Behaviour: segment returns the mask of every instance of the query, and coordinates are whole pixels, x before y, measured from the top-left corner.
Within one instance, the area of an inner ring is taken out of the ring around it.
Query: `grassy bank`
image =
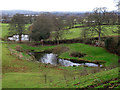
[[[99,61],[97,62],[101,61],[106,62],[105,65],[106,66],[115,65],[115,67],[118,63],[118,59],[119,57],[117,55],[110,53],[106,50],[104,48],[91,46],[89,45],[79,43],[76,43],[72,44],[65,44],[50,46],[40,46],[36,47],[30,46],[23,44],[11,44],[11,48],[14,48],[14,50],[16,46],[19,45],[21,46],[23,50],[27,51],[28,50],[33,50],[37,52],[43,51],[45,50],[52,49],[56,47],[57,49],[58,51],[61,51],[59,50],[58,49],[61,48],[59,47],[64,47],[68,48],[68,50],[61,53],[60,52],[59,58],[73,59],[82,60],[94,62],[95,61]],[[86,54],[85,56],[80,58],[78,57],[71,57],[71,55],[69,55],[73,52],[76,52]],[[62,52],[64,50],[62,49],[61,49]]]
[[[84,76],[80,76],[75,79],[71,79],[67,77],[66,80],[64,78],[57,74],[59,76],[55,76],[54,74],[54,78],[51,74],[47,75],[47,79],[48,78],[53,80],[51,82],[47,80],[45,84],[44,78],[44,75],[40,73],[8,73],[4,74],[4,78],[5,77],[3,81],[3,87],[19,88],[42,88],[40,87],[45,88],[82,88],[86,87],[90,85],[92,85],[103,84],[101,83],[112,79],[113,77],[116,78],[118,77],[118,68],[115,68],[115,69],[107,71],[105,71],[98,73],[88,75]],[[10,77],[15,77],[13,78]],[[59,80],[60,79],[62,80]]]
[[[76,59],[80,60],[95,61],[105,61],[106,63],[105,64],[106,66],[113,65],[117,65],[118,63],[118,56],[114,54],[112,54],[107,51],[103,48],[99,47],[96,47],[92,46],[79,43],[74,43],[76,44],[68,44],[70,45],[65,44],[63,45],[69,47],[70,48],[69,51],[65,52],[60,55],[60,58],[65,58]],[[73,52],[77,52],[82,53],[87,55],[81,58],[76,57],[72,57],[69,55]]]
[[[80,88],[86,87],[90,85],[95,85],[118,77],[118,68],[111,69],[107,69],[106,67],[106,71],[104,68],[99,69],[97,72],[94,71],[98,69],[98,68],[81,67],[65,67],[48,65],[40,63],[38,63],[34,61],[30,61],[18,59],[18,58],[10,54],[10,51],[8,50],[8,46],[7,44],[3,44],[2,47],[2,57],[3,55],[2,64],[3,74],[2,87],[5,88]],[[28,47],[34,49],[34,50],[39,48],[43,49],[43,46],[35,47],[30,47],[26,45],[22,45],[20,46],[24,46],[24,51]],[[45,46],[44,49],[49,48],[54,48],[50,46]],[[13,48],[17,45],[8,44]]]

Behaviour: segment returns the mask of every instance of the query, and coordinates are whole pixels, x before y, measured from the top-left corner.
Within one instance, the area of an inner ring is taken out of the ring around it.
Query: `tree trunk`
[[[20,33],[19,37],[19,41],[21,44],[21,37],[22,35]]]
[[[29,41],[30,43],[31,39],[29,36]]]
[[[101,41],[101,36],[99,31],[99,35],[98,40]]]
[[[59,40],[57,40],[57,44],[59,45]]]
[[[99,29],[98,27],[99,31],[98,34],[99,38],[100,39],[98,39],[100,43],[101,39],[101,24],[99,24]]]

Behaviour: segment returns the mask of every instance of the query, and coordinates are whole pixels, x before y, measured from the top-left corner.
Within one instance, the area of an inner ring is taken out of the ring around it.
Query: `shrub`
[[[84,39],[84,43],[87,44],[92,44],[92,40],[88,39]]]
[[[115,38],[112,37],[110,37],[106,39],[105,42],[105,48],[110,51],[110,52],[115,53],[119,55],[120,55],[120,50],[119,52],[120,48],[120,39],[119,41],[118,37],[113,37]]]

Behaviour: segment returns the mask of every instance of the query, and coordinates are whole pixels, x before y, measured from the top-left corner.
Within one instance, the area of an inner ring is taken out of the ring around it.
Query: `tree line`
[[[14,34],[18,34],[19,36],[19,40],[21,43],[21,35],[24,34],[25,30],[25,24],[32,24],[29,27],[28,31],[30,39],[31,40],[38,41],[42,40],[46,40],[46,39],[50,38],[51,32],[53,33],[53,36],[58,42],[59,45],[59,40],[62,38],[63,30],[69,31],[67,29],[75,28],[74,27],[76,24],[88,26],[84,28],[81,33],[84,39],[85,37],[91,36],[95,33],[97,33],[100,42],[101,38],[101,37],[106,31],[104,27],[102,27],[103,24],[116,25],[118,25],[118,15],[117,13],[113,11],[114,12],[108,12],[106,7],[102,7],[100,8],[96,8],[90,13],[86,13],[83,15],[56,15],[49,13],[45,13],[38,15],[40,16],[35,17],[34,21],[29,22],[31,21],[30,17],[27,17],[27,20],[26,17],[22,14],[17,14],[13,16],[10,22],[10,29],[9,27],[10,33]]]

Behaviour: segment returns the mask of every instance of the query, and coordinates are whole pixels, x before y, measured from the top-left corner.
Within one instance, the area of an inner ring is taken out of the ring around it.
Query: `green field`
[[[2,37],[1,35],[0,39],[1,37],[4,38],[10,35],[9,32],[9,24],[2,23],[1,25],[2,29],[1,31],[0,29],[0,33],[2,33]],[[24,33],[27,33],[28,27],[30,24],[27,24],[25,27],[26,32]]]
[[[74,29],[64,30],[63,32],[63,36],[62,34],[61,39],[71,39],[78,38],[82,38],[81,33],[82,29],[85,29],[83,28],[72,28]],[[106,31],[104,36],[115,36],[119,34],[117,33],[113,33],[112,30],[116,31],[117,29],[118,31],[117,25],[106,25],[108,26],[104,26],[104,27],[107,32]],[[9,35],[8,33],[9,25],[10,24],[6,24],[2,23],[2,36],[3,38]],[[50,36],[49,40],[54,40],[54,33],[51,33],[51,38]],[[27,24],[26,26],[26,30],[25,34],[28,34],[27,29],[28,31],[28,26],[31,24]],[[97,37],[97,34],[94,34],[93,37]]]
[[[72,28],[74,29],[64,30],[62,37],[61,35],[62,38],[60,39],[69,39],[82,38],[82,37],[81,33],[84,28]],[[108,26],[103,26],[105,30],[103,37],[104,36],[116,36],[119,34],[117,33],[113,33],[112,30],[117,31],[118,30],[117,25],[106,25]],[[93,33],[95,34],[91,37],[98,37],[97,33]],[[52,37],[49,39],[53,40],[52,39],[54,40],[54,37],[50,36]],[[89,34],[88,34],[89,36],[91,35]],[[53,34],[54,34],[54,33],[53,32]]]
[[[61,58],[74,59],[80,60],[93,61],[103,61],[107,62],[105,64],[106,66],[113,65],[117,65],[118,63],[118,59],[119,57],[117,55],[113,54],[110,53],[103,48],[99,47],[96,47],[92,46],[79,43],[74,43],[76,44],[63,44],[55,46],[46,46],[40,47],[42,46],[38,47],[34,47],[23,44],[21,44],[19,45],[22,47],[23,51],[29,50],[33,50],[37,52],[42,51],[53,48],[57,47],[57,48],[61,47],[65,47],[69,48],[69,50],[65,52],[61,53],[60,53],[59,57]],[[78,52],[86,54],[86,56],[81,58],[76,57],[72,57],[69,55],[73,52]],[[12,43],[11,48],[14,48],[14,50],[16,46],[20,44],[18,44],[13,44]]]
[[[8,32],[9,24],[6,24],[2,23],[1,26],[2,26],[2,30],[0,30],[0,33],[2,33],[2,37],[6,37],[8,34]]]
[[[108,52],[108,51],[103,48],[99,47],[95,47],[93,46],[80,43],[66,44],[42,46],[32,46],[33,42],[25,44],[13,43],[6,43],[2,42],[2,87],[5,88],[85,88],[91,86],[95,88],[102,88],[106,87],[111,88],[120,88],[120,84],[118,83],[119,79],[118,76],[119,72],[118,61],[119,56],[116,55]],[[73,59],[78,60],[82,60],[92,62],[97,61],[99,62],[104,61],[105,63],[105,67],[99,68],[101,67],[88,67],[80,66],[76,67],[68,66],[70,67],[59,66],[55,66],[48,64],[39,63],[33,60],[33,61],[28,59],[32,57],[30,56],[25,52],[33,50],[36,52],[40,52],[42,51],[49,50],[58,53],[59,57],[60,58]],[[80,33],[83,28],[75,28],[68,30],[64,30],[63,39],[67,39],[80,38]],[[114,36],[119,35],[113,32],[110,30],[114,29],[114,31],[118,30],[116,25],[113,26],[104,26],[108,31],[107,36]],[[4,38],[9,35],[8,34],[8,24],[2,24],[2,38]],[[70,53],[74,52],[86,54],[85,56],[81,58],[77,57],[71,57]],[[22,52],[15,51],[17,46],[21,47]],[[26,25],[26,32],[24,33],[27,33],[27,29],[29,25]],[[14,53],[11,53],[10,50],[14,50]],[[16,55],[21,55],[22,58],[20,58]],[[50,39],[54,39],[52,36]],[[117,78],[117,80],[114,79]]]
[[[81,88],[86,87],[90,85],[95,85],[100,84],[103,82],[113,79],[113,77],[116,78],[118,77],[118,68],[110,69],[108,68],[110,67],[103,68],[99,68],[99,69],[98,72],[94,73],[93,72],[98,69],[98,68],[82,67],[84,66],[74,67],[69,67],[55,66],[38,63],[34,61],[28,61],[23,59],[19,59],[16,57],[10,54],[10,52],[8,49],[9,45],[12,49],[13,48],[17,45],[16,44],[12,44],[6,45],[8,44],[3,44],[2,47],[2,57],[3,55],[2,64],[3,75],[2,86],[4,88]],[[35,50],[39,51],[48,49],[56,47],[54,46],[46,46],[32,47],[25,45],[22,44],[19,46],[23,47],[24,50],[28,49]],[[96,48],[99,50],[95,52],[97,53],[93,53],[95,56],[95,54],[99,54],[100,51],[104,52],[103,57],[105,57],[104,55],[106,52],[109,57],[110,54],[112,58],[112,54],[107,53],[105,50],[104,50],[100,48],[88,46],[84,46],[87,47],[88,47],[92,49]],[[71,44],[65,46],[73,47],[72,50],[74,49],[75,51],[75,47],[73,46],[81,46],[84,44]],[[113,55],[114,58],[118,56],[114,55]],[[110,63],[112,62],[108,61],[106,62],[110,62]],[[76,50],[78,50],[77,47]],[[94,50],[92,51],[94,52]],[[80,48],[79,49],[80,51]]]

